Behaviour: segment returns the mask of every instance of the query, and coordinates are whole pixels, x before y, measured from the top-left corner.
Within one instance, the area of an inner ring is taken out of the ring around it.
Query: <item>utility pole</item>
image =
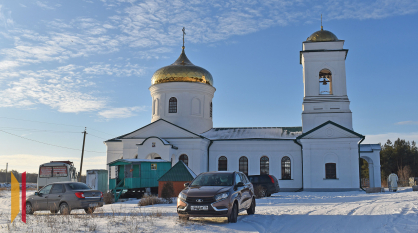
[[[84,134],[83,143],[82,149],[81,160],[80,166],[79,179],[78,178],[79,182],[81,182],[82,168],[83,162],[84,150],[85,144],[85,140],[87,132],[86,131],[86,126],[84,132],[81,132]]]
[[[7,173],[8,167],[8,163],[6,163],[6,171],[5,175],[6,181],[5,183],[7,183]]]

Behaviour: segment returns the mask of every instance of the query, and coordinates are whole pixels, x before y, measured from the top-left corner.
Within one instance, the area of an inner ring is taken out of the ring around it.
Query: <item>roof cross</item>
[[[184,36],[186,35],[185,31],[185,27],[184,26],[182,30],[183,32],[183,48],[182,46],[183,50],[185,48],[184,43]]]

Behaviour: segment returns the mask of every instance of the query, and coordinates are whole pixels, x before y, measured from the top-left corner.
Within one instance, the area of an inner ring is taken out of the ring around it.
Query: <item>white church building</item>
[[[118,159],[161,159],[171,161],[173,166],[180,159],[196,174],[209,171],[242,171],[248,175],[271,174],[278,179],[282,191],[347,191],[360,189],[360,158],[364,158],[369,164],[370,187],[380,187],[380,144],[360,144],[366,137],[354,131],[352,124],[352,114],[347,93],[345,63],[348,50],[343,48],[344,40],[339,40],[332,32],[323,30],[321,26],[321,30],[314,33],[304,41],[300,56],[303,72],[304,93],[302,108],[302,127],[273,127],[213,128],[212,100],[216,91],[212,75],[206,70],[191,63],[185,53],[183,45],[181,55],[173,64],[159,69],[153,74],[149,88],[152,98],[152,112],[151,123],[124,135],[105,141],[107,148],[107,164]]]

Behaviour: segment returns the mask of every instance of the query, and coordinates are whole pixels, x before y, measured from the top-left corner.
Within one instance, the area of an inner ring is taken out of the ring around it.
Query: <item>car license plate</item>
[[[191,210],[194,211],[207,211],[208,210],[208,206],[191,206]]]
[[[88,207],[97,207],[98,205],[98,203],[93,203],[88,205],[90,206]]]

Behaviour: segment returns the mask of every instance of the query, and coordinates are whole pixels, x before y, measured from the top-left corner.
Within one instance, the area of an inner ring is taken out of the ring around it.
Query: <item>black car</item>
[[[261,189],[260,191],[259,189],[259,196],[263,197],[267,196],[268,197],[272,195],[270,194],[276,193],[280,191],[280,189],[278,181],[276,177],[272,175],[251,175],[247,177],[253,185],[256,190],[259,185]]]

